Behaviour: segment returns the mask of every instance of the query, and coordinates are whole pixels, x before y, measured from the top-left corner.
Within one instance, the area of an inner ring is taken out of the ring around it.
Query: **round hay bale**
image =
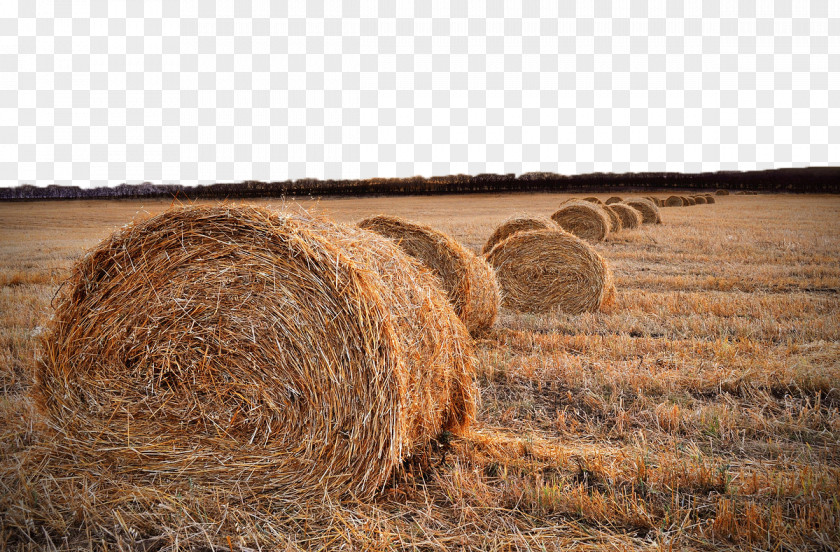
[[[331,497],[369,497],[382,487],[405,457],[426,448],[443,430],[461,432],[475,415],[475,396],[473,343],[429,271],[388,240],[371,233],[303,213],[279,213],[263,208],[224,205],[177,208],[119,230],[79,260],[57,298],[55,315],[44,335],[45,355],[37,370],[37,401],[62,442],[95,471],[101,462],[125,477],[180,492],[211,492],[224,488],[290,505]]]
[[[692,198],[688,196],[682,196],[683,200],[686,206],[692,206],[696,204],[696,203],[693,198]]]
[[[642,214],[636,209],[628,205],[621,203],[623,204],[614,204],[609,206],[621,219],[622,228],[630,230],[638,228],[642,223]]]
[[[611,196],[613,197],[608,198],[605,203],[607,205],[611,205],[613,204],[620,203],[624,200],[620,197],[616,196]]]
[[[652,196],[648,196],[644,198],[647,199],[652,202],[655,206],[660,207],[661,205],[662,207],[661,202],[658,198]]]
[[[581,202],[563,204],[550,218],[565,230],[583,239],[593,242],[603,241],[609,232],[610,226],[610,221],[608,216],[600,206],[591,203]]]
[[[554,221],[546,217],[526,216],[517,216],[504,221],[501,225],[496,228],[483,247],[482,254],[488,253],[498,242],[502,241],[511,235],[518,232],[524,231],[544,229],[557,229],[558,227]]]
[[[430,227],[418,224],[396,217],[378,215],[361,221],[356,225],[362,229],[369,230],[394,241],[409,255],[417,259],[439,277],[443,287],[456,313],[471,333],[476,334],[491,328],[496,320],[500,300],[498,284],[492,269],[485,261],[447,235]]]
[[[720,196],[730,195],[730,192],[727,190],[721,189],[719,189],[715,191],[715,195]]]
[[[714,204],[716,201],[713,195],[705,195],[704,197],[705,199],[707,204]]]
[[[692,198],[695,202],[697,204],[706,204],[706,200],[705,197],[701,196],[693,196]]]
[[[659,208],[651,202],[643,198],[638,198],[627,200],[624,203],[634,208],[640,212],[642,216],[643,224],[661,224],[661,216]]]
[[[543,312],[556,310],[572,314],[596,311],[615,294],[611,272],[606,262],[591,246],[579,238],[561,230],[536,230],[516,233],[496,245],[486,257],[496,271],[503,294],[503,305],[514,310],[525,312]]]
[[[621,231],[623,227],[621,219],[617,212],[614,211],[610,205],[603,205],[602,208],[608,216],[610,223],[610,232],[613,233]]]
[[[669,196],[665,202],[665,207],[680,207],[684,205],[683,199],[679,196],[673,195]]]
[[[604,204],[599,198],[592,196],[588,197],[583,198],[583,201],[589,202],[592,203],[599,205],[604,205]]]

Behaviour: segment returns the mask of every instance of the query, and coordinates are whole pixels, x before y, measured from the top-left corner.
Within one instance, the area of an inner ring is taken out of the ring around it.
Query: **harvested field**
[[[176,494],[120,474],[113,465],[99,464],[95,482],[84,474],[92,469],[67,452],[74,444],[56,442],[30,395],[52,298],[80,255],[140,213],[159,214],[171,201],[0,203],[0,496],[0,544],[9,549],[50,550],[305,549],[659,550],[833,550],[840,546],[840,390],[840,241],[840,197],[763,194],[760,199],[738,195],[716,196],[716,205],[662,210],[662,225],[645,225],[592,246],[612,267],[617,293],[609,312],[522,314],[503,308],[494,331],[476,342],[477,382],[481,398],[474,424],[466,435],[444,435],[395,471],[382,491],[369,501],[308,500],[291,509],[280,500],[253,502],[236,493],[250,488],[246,470],[235,490],[214,493],[195,480]],[[559,194],[473,194],[461,196],[340,199],[300,202],[345,224],[384,212],[436,227],[477,253],[500,224],[516,213],[548,217],[566,196]]]

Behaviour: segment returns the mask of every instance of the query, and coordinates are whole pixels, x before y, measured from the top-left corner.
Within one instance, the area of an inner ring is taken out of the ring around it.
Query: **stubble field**
[[[154,495],[153,491],[110,480],[104,467],[95,482],[52,454],[53,445],[28,394],[39,352],[37,333],[50,315],[50,300],[76,258],[136,215],[166,210],[169,201],[120,201],[0,203],[0,547],[142,549],[206,548],[449,549],[719,549],[832,550],[840,543],[840,196],[732,196],[718,197],[716,204],[662,209],[663,224],[614,234],[595,247],[614,269],[618,296],[609,313],[529,315],[503,310],[495,329],[477,341],[481,406],[470,436],[441,440],[426,460],[407,464],[374,503],[313,505],[291,512],[229,500]],[[443,230],[477,253],[498,223],[518,213],[550,215],[567,196],[559,193],[298,201],[301,206],[349,223],[380,212],[405,217]]]

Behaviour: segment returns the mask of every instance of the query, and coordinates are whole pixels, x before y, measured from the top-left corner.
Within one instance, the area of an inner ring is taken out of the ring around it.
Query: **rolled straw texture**
[[[496,228],[483,247],[482,254],[488,253],[498,242],[502,241],[511,235],[518,232],[524,231],[546,229],[557,229],[558,227],[554,221],[546,217],[528,216],[517,216],[504,221],[501,225]]]
[[[679,196],[673,195],[669,196],[665,202],[665,207],[679,207],[684,205],[684,200]]]
[[[611,205],[616,203],[620,203],[624,200],[620,197],[616,196],[611,196],[613,197],[608,198],[605,203],[607,205]]]
[[[358,227],[369,230],[394,241],[405,252],[418,260],[438,276],[453,308],[471,333],[476,334],[492,327],[496,319],[500,301],[499,289],[494,272],[484,259],[474,254],[449,236],[430,227],[418,224],[396,217],[378,215],[359,222]]]
[[[599,205],[603,205],[604,204],[599,198],[593,196],[587,197],[586,197],[581,200]]]
[[[603,241],[609,232],[610,226],[609,217],[599,205],[581,201],[565,203],[551,216],[552,220],[565,230],[581,238],[591,242]]]
[[[706,200],[704,196],[692,196],[692,198],[695,202],[697,204],[707,204]]]
[[[610,232],[613,233],[618,232],[623,229],[622,221],[618,213],[614,211],[610,205],[603,205],[602,208],[607,215],[610,221]]]
[[[661,224],[661,216],[659,208],[649,200],[642,198],[637,198],[633,199],[627,200],[624,203],[636,209],[641,213],[643,220],[643,224]]]
[[[638,228],[642,223],[642,215],[638,210],[622,203],[609,205],[609,207],[621,218],[622,228],[630,230]]]
[[[496,271],[503,294],[503,305],[514,310],[525,312],[546,312],[554,309],[571,314],[595,311],[611,300],[615,293],[611,271],[602,257],[586,242],[567,232],[556,230],[535,230],[514,234],[496,245],[486,257]]]
[[[312,499],[371,496],[387,482],[394,468],[444,430],[462,431],[475,413],[474,360],[470,338],[429,271],[383,237],[301,213],[278,213],[264,208],[224,205],[173,209],[117,231],[81,259],[58,295],[55,316],[44,336],[45,358],[37,370],[37,396],[60,440],[91,464],[106,462],[124,476],[188,489],[239,488],[244,495],[270,493],[274,503],[295,504]]]

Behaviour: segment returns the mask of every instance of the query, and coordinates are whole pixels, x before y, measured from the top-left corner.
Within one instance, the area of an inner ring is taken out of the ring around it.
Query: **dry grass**
[[[383,215],[377,215],[358,222],[356,226],[376,233],[394,241],[407,254],[417,259],[439,277],[443,288],[456,313],[472,334],[477,335],[491,328],[496,321],[500,300],[499,288],[494,272],[487,262],[449,236],[428,226],[414,223],[398,217]]]
[[[261,508],[230,494],[207,495],[197,486],[179,494],[164,494],[120,478],[111,466],[102,466],[95,481],[78,477],[79,466],[59,455],[29,397],[38,350],[38,328],[48,322],[50,298],[78,255],[144,209],[156,213],[168,207],[168,202],[96,202],[0,204],[0,273],[50,274],[50,280],[0,286],[0,547],[26,549],[170,550],[187,548],[278,549],[549,550],[578,549],[733,550],[833,550],[840,544],[840,393],[840,291],[840,200],[835,196],[764,195],[759,203],[749,196],[729,196],[699,210],[664,209],[662,226],[646,225],[593,246],[611,263],[619,292],[612,312],[532,315],[502,310],[497,330],[478,342],[478,382],[482,398],[473,432],[432,444],[425,461],[409,461],[372,502],[307,503],[294,510],[273,503]],[[515,211],[547,216],[564,196],[553,194],[443,196],[439,197],[339,199],[304,204],[348,223],[384,211],[440,228],[477,252],[495,228]],[[110,513],[113,499],[133,515],[103,518],[90,512]],[[102,488],[118,489],[100,501]]]
[[[593,202],[581,201],[572,201],[566,203],[551,215],[551,219],[564,230],[578,237],[593,243],[603,241],[610,232],[610,219],[603,208]]]

